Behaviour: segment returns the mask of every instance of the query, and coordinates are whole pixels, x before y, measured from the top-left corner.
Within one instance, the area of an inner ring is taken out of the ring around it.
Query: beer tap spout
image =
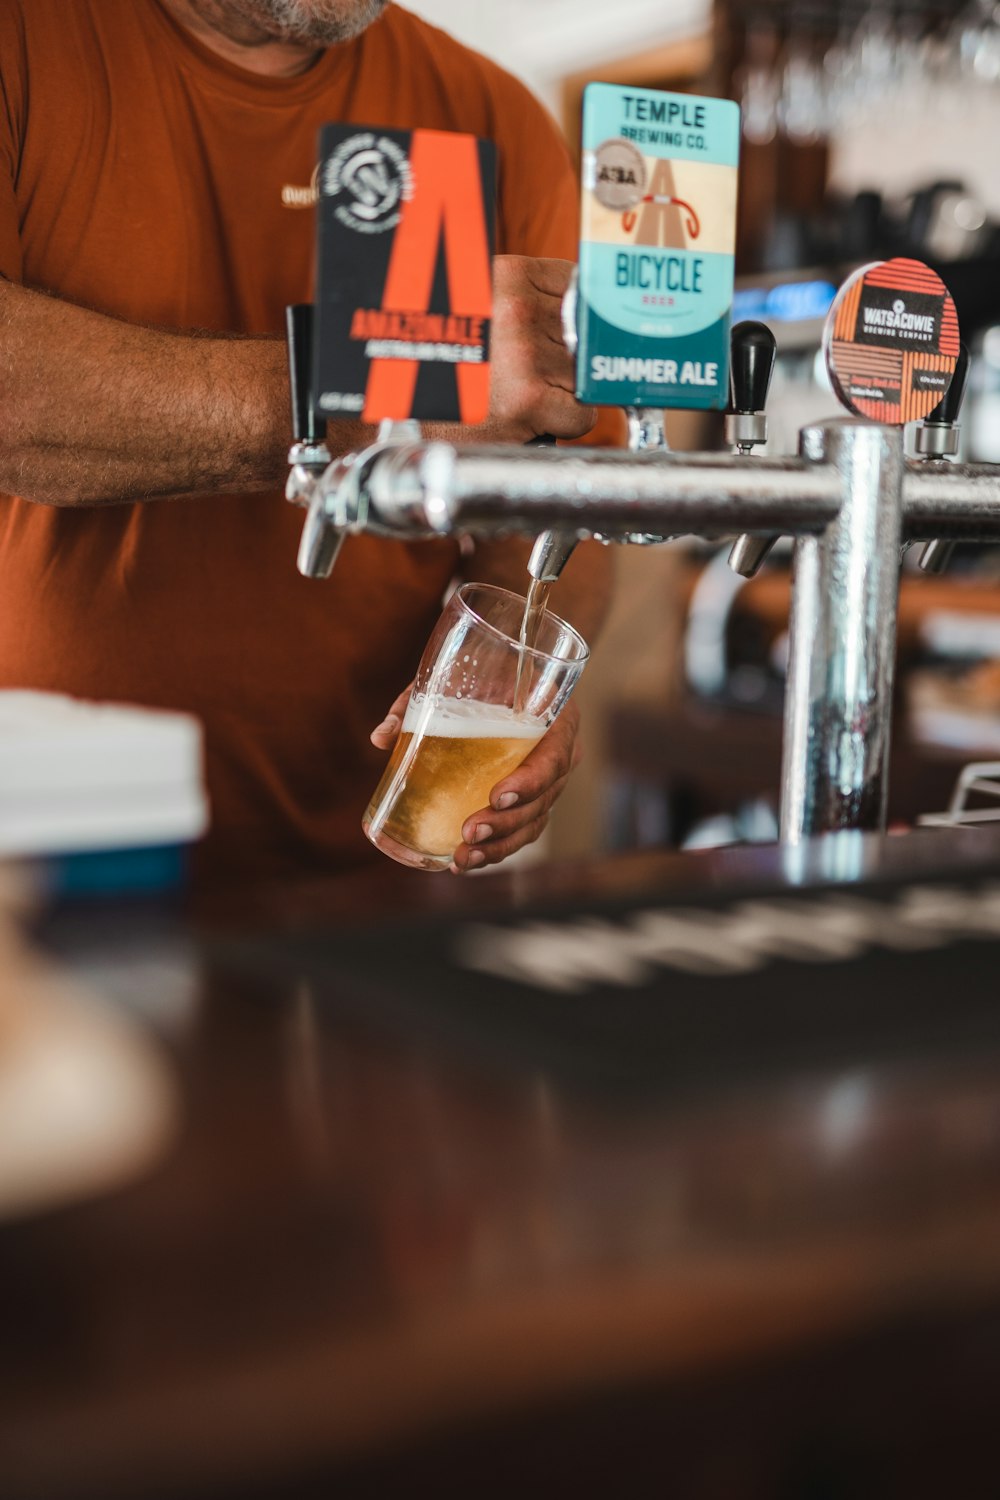
[[[575,532],[561,529],[550,529],[539,535],[530,555],[527,571],[530,577],[536,583],[550,584],[557,581],[576,546],[579,538]],[[526,447],[550,449],[555,447],[556,439],[549,434],[537,436]]]
[[[551,583],[557,581],[576,547],[578,540],[576,533],[555,529],[545,531],[539,535],[532,550],[528,565],[528,572],[532,579],[541,583]]]
[[[551,529],[539,535],[530,557],[528,571],[533,580],[542,583],[556,582],[583,534],[565,529]],[[636,454],[664,453],[669,451],[665,430],[664,413],[656,408],[627,408],[628,438],[628,452]],[[670,539],[662,535],[645,532],[637,532],[619,537],[620,542],[643,545],[660,543]],[[537,444],[553,440],[536,440]]]

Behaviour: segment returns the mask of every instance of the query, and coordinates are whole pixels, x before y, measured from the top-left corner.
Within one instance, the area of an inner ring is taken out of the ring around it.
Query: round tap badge
[[[585,183],[593,192],[599,203],[606,208],[616,211],[632,209],[643,200],[646,188],[646,167],[644,157],[637,147],[624,138],[617,137],[603,141],[588,157],[585,166]]]
[[[905,257],[863,266],[846,280],[829,311],[824,332],[824,350],[833,387],[843,403],[856,415],[896,426],[926,417],[941,400],[949,387],[959,354],[959,327],[954,303],[943,282],[927,265]]]

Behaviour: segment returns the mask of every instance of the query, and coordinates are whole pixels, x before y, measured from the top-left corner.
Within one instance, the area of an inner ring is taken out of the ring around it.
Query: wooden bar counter
[[[785,857],[776,848],[641,856],[462,881],[386,868],[354,877],[197,892],[179,904],[132,901],[66,904],[38,921],[35,942],[158,1037],[181,1087],[182,1118],[175,1144],[141,1181],[103,1198],[0,1224],[0,1500],[71,1500],[549,1494],[756,1497],[990,1495],[1000,1486],[990,1469],[1000,1357],[1000,985],[992,982],[1000,956],[1000,839],[985,831],[824,843]],[[595,939],[680,909],[691,933],[719,920],[721,969],[676,947],[663,966],[586,978]],[[511,933],[541,938],[565,933],[584,964],[571,988],[539,988],[474,969],[448,979],[445,956]],[[821,958],[809,946],[830,902],[869,925]],[[922,909],[942,912],[940,941],[910,918]],[[962,918],[967,893],[979,904],[978,929]],[[761,922],[776,934],[772,961],[760,946]],[[885,903],[885,933],[864,903]]]

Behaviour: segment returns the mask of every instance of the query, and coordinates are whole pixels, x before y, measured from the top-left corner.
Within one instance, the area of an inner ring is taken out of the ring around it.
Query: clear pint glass
[[[466,583],[450,599],[424,652],[397,744],[363,819],[364,834],[386,855],[413,868],[431,871],[447,870],[462,839],[462,826],[470,814],[489,805],[489,794],[496,783],[521,763],[564,708],[589,656],[587,644],[566,622],[545,611],[531,649],[519,644],[526,600],[499,587]]]

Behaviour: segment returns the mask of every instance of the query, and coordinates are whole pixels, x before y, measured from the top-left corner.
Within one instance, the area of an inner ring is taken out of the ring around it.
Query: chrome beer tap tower
[[[951,464],[942,460],[956,451],[955,430],[967,359],[947,395],[918,432],[918,460],[905,459],[903,429],[851,417],[803,429],[797,458],[754,457],[748,450],[767,437],[763,407],[774,359],[773,338],[759,323],[734,328],[729,438],[737,453],[674,453],[665,446],[661,413],[631,412],[629,450],[485,446],[422,441],[414,423],[384,423],[374,446],[334,460],[317,434],[308,389],[311,330],[307,309],[290,310],[289,325],[295,434],[287,498],[308,509],[299,555],[299,570],[309,577],[328,577],[344,537],[357,532],[408,539],[459,534],[516,534],[537,539],[530,570],[535,578],[556,578],[576,542],[585,538],[621,543],[658,541],[687,536],[716,540],[738,537],[731,559],[738,572],[753,573],[778,535],[795,541],[779,837],[789,846],[829,831],[885,829],[899,571],[902,548],[917,542],[929,543],[922,565],[940,567],[956,541],[1000,541],[1000,466]]]

